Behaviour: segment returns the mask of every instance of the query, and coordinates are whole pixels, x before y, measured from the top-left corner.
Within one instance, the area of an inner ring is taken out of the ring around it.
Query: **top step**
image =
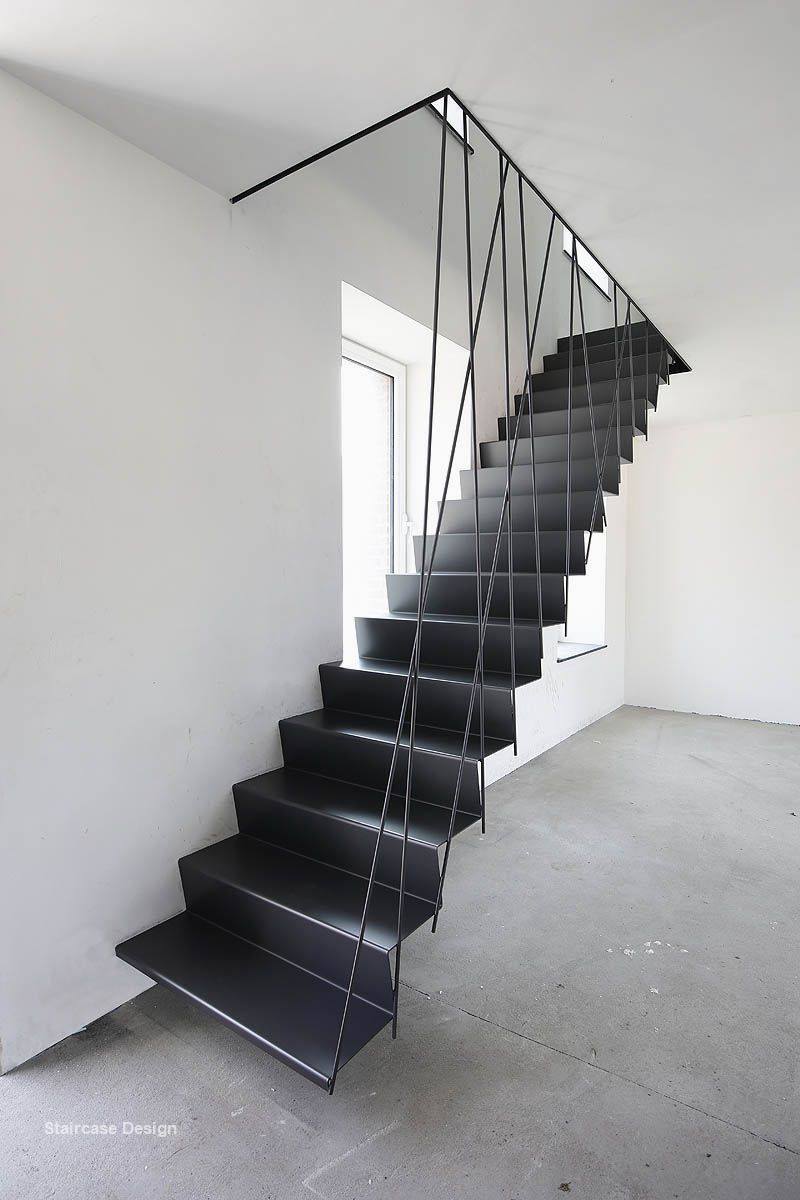
[[[614,327],[589,332],[586,336],[587,346],[595,346],[613,343],[615,334]],[[646,337],[649,329],[652,333],[652,326],[643,321],[631,323],[631,335],[633,339]],[[559,353],[568,352],[571,339],[567,336],[558,338],[557,349]],[[583,336],[575,334],[573,338],[573,350],[576,345],[583,346]],[[624,333],[624,326],[617,326],[617,336],[620,343]]]

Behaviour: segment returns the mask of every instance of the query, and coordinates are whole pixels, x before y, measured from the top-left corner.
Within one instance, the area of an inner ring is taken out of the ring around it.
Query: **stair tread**
[[[383,791],[291,768],[283,767],[242,782],[236,786],[267,798],[278,798],[286,802],[375,829],[379,828],[384,799]],[[409,838],[427,845],[438,847],[446,842],[451,814],[449,808],[413,799],[409,821]],[[405,796],[392,795],[384,828],[391,834],[403,836]],[[454,834],[461,831],[478,819],[475,815],[457,810]]]
[[[131,965],[194,1002],[278,1058],[322,1086],[326,1086],[332,1074],[346,995],[344,990],[190,913],[182,913],[120,944],[116,953]],[[348,1012],[340,1065],[348,1061],[391,1020],[391,1014],[353,995]]]
[[[345,669],[370,671],[407,677],[409,669],[408,663],[399,660],[377,659],[356,655],[352,655],[334,664]],[[451,667],[420,663],[420,678],[471,685],[473,680],[474,668]],[[510,673],[491,671],[484,669],[484,686],[510,690],[512,681]],[[536,681],[534,677],[515,672],[515,680],[517,684]]]
[[[397,722],[336,709],[321,709],[285,719],[285,723],[300,724],[313,730],[366,738],[394,744],[397,734]],[[415,749],[460,758],[463,742],[463,735],[457,732],[417,724],[415,734]],[[480,738],[472,734],[468,740],[466,758],[475,761],[480,759]],[[506,747],[510,741],[484,737],[484,748],[487,755]],[[401,733],[400,745],[407,748],[409,739],[407,725]]]
[[[475,578],[475,570],[434,570],[433,575],[443,577],[464,577]],[[515,578],[534,579],[538,576],[536,572],[522,571],[515,568],[513,573]],[[418,572],[392,572],[391,577],[396,578],[419,578]],[[543,571],[540,575],[555,577],[559,575],[563,576],[563,572],[551,571]],[[494,573],[495,577],[508,576],[508,570],[498,568]],[[485,578],[491,578],[493,572],[483,568],[480,575]],[[440,534],[440,538],[447,536],[459,536],[448,534]]]
[[[272,902],[321,924],[330,926],[354,937],[358,936],[367,888],[367,879],[247,835],[237,834],[181,859],[207,875],[242,889],[253,895]],[[397,941],[398,891],[376,883],[373,890],[364,939],[385,950],[393,949]],[[434,905],[406,893],[403,911],[403,937],[433,915]]]

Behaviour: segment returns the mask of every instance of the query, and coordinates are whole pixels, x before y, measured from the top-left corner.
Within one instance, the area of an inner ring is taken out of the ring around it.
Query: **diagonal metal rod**
[[[469,738],[478,679],[479,660],[476,656],[470,699],[456,785],[454,790],[448,834],[443,860],[432,927],[432,932],[436,931],[454,831],[459,796]],[[510,458],[510,466],[497,529],[492,565],[487,593],[487,601],[483,621],[479,632],[479,645],[483,642],[489,617],[489,608],[493,592],[499,551],[506,511],[511,506],[511,484],[519,439],[520,421],[516,422],[514,440]],[[544,289],[550,257],[554,219],[551,224],[540,284],[539,295],[540,301]],[[538,328],[539,304],[532,334],[534,339]],[[528,367],[533,355],[534,343],[530,342],[528,353]]]
[[[447,96],[445,99],[445,119],[442,124],[439,178],[432,340],[432,347],[423,532],[423,562],[420,574],[419,601],[414,655],[409,668],[409,680],[413,679],[412,720],[407,771],[405,810],[398,907],[397,945],[395,964],[392,1034],[396,1036],[403,906],[408,835],[414,738],[420,655],[424,569],[429,503],[435,386],[441,285],[441,269],[445,189]],[[392,777],[390,777],[375,845],[357,942],[339,1031],[329,1092],[333,1093],[340,1060],[345,1028],[354,988],[358,962],[365,935],[369,907],[374,886],[378,857],[389,805],[397,748],[403,724],[405,700],[392,762]]]
[[[339,1064],[347,1012],[362,946],[364,941],[368,908],[374,883],[379,851],[384,832],[394,780],[412,681],[413,672],[410,664],[405,687],[392,754],[380,822],[376,838],[369,878],[367,892],[354,958],[347,998],[336,1051],[334,1068],[328,1092],[332,1095]],[[473,327],[473,337],[477,337],[480,324],[499,222],[501,202],[509,168],[506,162],[503,174],[489,244],[486,255],[482,284]],[[471,367],[468,363],[456,420],[444,487],[444,496],[446,497],[451,479],[457,441],[463,414]],[[440,533],[444,509],[443,503],[439,511],[423,597],[423,614],[433,571],[433,563]],[[411,657],[415,657],[417,642],[422,640],[416,636],[411,651]],[[447,127],[443,121],[443,135]],[[426,568],[423,561],[421,572]]]
[[[630,330],[630,304],[628,308],[623,334],[621,352],[616,364],[615,394],[607,428],[603,453],[601,463],[601,472],[597,485],[590,524],[588,542],[586,550],[586,563],[588,561],[596,518],[599,499],[602,489],[605,464],[616,413],[619,411],[619,399],[621,368],[625,352],[625,343]]]
[[[511,442],[510,435],[511,396],[508,308],[507,251],[504,191],[502,187],[503,175],[503,154],[499,151],[499,165],[501,184],[501,264],[503,311],[504,360],[507,478],[507,487],[509,495],[508,512],[508,594],[510,633],[511,701],[513,742],[514,756],[518,754],[516,691],[514,611],[514,598],[513,579],[514,575],[513,536]]]
[[[466,271],[469,345],[472,448],[475,522],[476,587],[477,619],[480,628],[483,610],[480,547],[479,493],[476,384],[474,318],[473,309],[472,246],[470,188],[470,158],[468,142],[468,129],[466,112],[462,112],[463,120],[463,153]],[[482,639],[479,638],[478,650],[480,686],[480,800],[482,833],[486,829],[485,797],[484,679]],[[502,193],[501,189],[501,213],[502,209]]]
[[[571,475],[572,423],[574,359],[574,312],[575,278],[577,258],[577,240],[573,234],[570,274],[569,337],[568,402],[567,419],[567,458],[566,481],[566,552],[564,598],[564,636],[566,640],[568,628],[569,577],[571,539],[571,504],[572,498]]]
[[[406,779],[403,839],[401,855],[400,888],[398,908],[393,1005],[392,1037],[396,1039],[398,1014],[400,973],[407,851],[411,801],[416,727],[424,595],[423,591],[430,497],[430,485],[440,303],[442,246],[445,187],[447,118],[448,97],[445,95],[441,140],[439,185],[432,335],[431,365],[422,540],[422,564],[419,581],[418,608],[413,660],[409,671],[413,672],[411,698],[411,717]]]
[[[528,279],[524,197],[522,176],[518,176],[518,192],[524,316],[525,326],[525,344],[527,351],[525,382],[521,411],[517,418],[516,427],[517,432],[524,416],[526,397],[528,410],[534,537],[534,563],[536,575],[537,602],[539,629],[540,651],[543,647],[543,620],[540,546],[534,432],[532,365],[533,347],[531,333]],[[550,240],[548,240],[547,256],[549,259]],[[553,220],[551,220],[550,236],[552,236]],[[509,434],[508,427],[505,434],[508,440]]]
[[[600,479],[600,468],[596,429],[592,397],[590,367],[586,328],[582,295],[581,272],[577,271],[577,289],[583,349],[584,367],[586,379],[588,406],[589,410],[595,468]],[[605,520],[605,506],[601,488],[601,503],[603,520]]]

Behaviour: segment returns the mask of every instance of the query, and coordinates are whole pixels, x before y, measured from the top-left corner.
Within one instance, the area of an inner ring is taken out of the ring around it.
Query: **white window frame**
[[[359,343],[342,338],[342,357],[385,374],[393,379],[393,402],[392,425],[393,461],[392,499],[393,519],[393,550],[394,572],[405,573],[408,567],[408,527],[406,480],[406,365]]]
[[[589,279],[607,299],[611,299],[611,281],[608,275],[594,258],[582,244],[578,241],[577,265]],[[564,226],[563,231],[563,251],[571,260],[573,253],[573,234]]]

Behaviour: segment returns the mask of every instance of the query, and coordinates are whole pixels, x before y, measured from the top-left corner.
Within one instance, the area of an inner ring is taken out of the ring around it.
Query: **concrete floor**
[[[0,1081],[0,1196],[21,1200],[193,1200],[402,1198],[409,1200],[545,1200],[570,1194],[577,1200],[787,1200],[800,1199],[800,1089],[798,1085],[798,865],[800,853],[800,729],[626,708],[595,724],[489,789],[487,835],[471,830],[455,844],[439,933],[419,932],[404,948],[400,1031],[396,1044],[384,1032],[342,1073],[333,1099],[165,991],[151,990]],[[175,1137],[47,1135],[44,1122],[114,1122],[175,1123]]]

